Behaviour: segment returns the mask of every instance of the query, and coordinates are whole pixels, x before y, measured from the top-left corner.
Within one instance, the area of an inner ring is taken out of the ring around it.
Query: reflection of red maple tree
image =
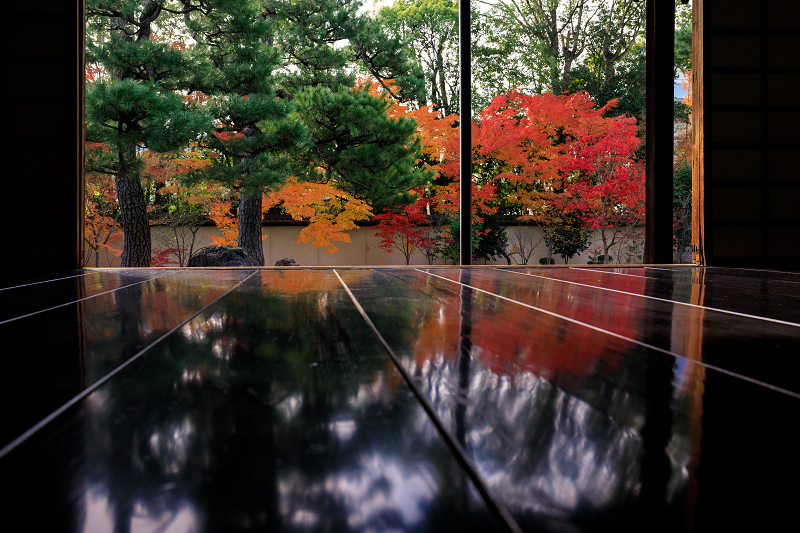
[[[481,292],[472,292],[472,338],[473,352],[489,370],[498,375],[513,376],[524,370],[545,379],[557,376],[564,378],[588,376],[599,368],[610,371],[617,367],[620,355],[630,349],[630,342],[611,337],[598,338],[597,331],[556,316],[528,309]],[[496,294],[634,339],[641,337],[641,326],[630,317],[641,315],[642,298],[621,293],[601,292],[556,281],[533,278],[502,278],[474,273],[470,285],[488,293]],[[460,290],[448,287],[447,282],[428,276],[421,279],[413,288],[427,292],[436,291],[437,297],[431,299],[429,308],[419,308],[413,350],[415,363],[421,367],[428,361],[435,365],[438,358],[455,359],[459,353],[461,317],[457,310],[461,308]],[[595,280],[596,274],[581,272],[575,280],[639,294],[644,290],[645,278],[605,279]],[[436,274],[455,280],[459,279],[457,271],[440,271]],[[592,305],[588,299],[602,298],[602,305]],[[616,312],[605,312],[612,307]]]

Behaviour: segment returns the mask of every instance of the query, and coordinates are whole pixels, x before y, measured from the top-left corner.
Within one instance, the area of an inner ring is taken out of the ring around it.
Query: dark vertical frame
[[[76,32],[78,43],[77,55],[75,59],[78,67],[77,72],[77,145],[76,149],[77,157],[76,165],[77,171],[76,175],[78,194],[78,212],[76,218],[77,227],[76,262],[76,269],[83,266],[83,244],[85,236],[85,182],[84,178],[85,170],[85,58],[85,28],[86,24],[85,9],[85,0],[80,0],[76,2],[78,11],[76,18],[78,26]]]
[[[460,265],[472,265],[472,220],[471,216],[472,196],[472,171],[471,90],[472,86],[471,73],[471,21],[470,0],[459,0],[459,69],[460,83],[459,87],[460,101],[460,114],[461,118],[459,123],[460,135],[460,208],[459,212],[460,232],[459,240],[460,244]]]
[[[1,133],[8,156],[4,161],[4,181],[2,219],[3,227],[16,233],[14,251],[9,247],[3,262],[8,280],[33,277],[80,267],[83,220],[83,84],[84,0],[42,0],[38,2],[13,2],[4,7],[5,29],[0,35],[0,40],[6,61],[5,76],[2,91],[7,103],[6,126]]]
[[[795,0],[695,0],[694,38],[696,43],[694,54],[694,93],[695,141],[693,249],[695,259],[707,265],[758,268],[797,269],[800,264],[800,211],[794,208],[800,201],[800,175],[795,167],[800,150],[800,135],[796,125],[800,115],[800,96],[796,88],[800,74],[800,3]]]
[[[675,5],[673,0],[647,0],[646,47],[646,229],[644,263],[672,264],[673,256],[672,236],[673,208],[672,204],[673,190],[673,132],[674,34]]]

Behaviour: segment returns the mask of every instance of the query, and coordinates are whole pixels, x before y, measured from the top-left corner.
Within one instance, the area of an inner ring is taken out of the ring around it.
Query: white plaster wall
[[[326,247],[313,247],[312,243],[298,243],[298,239],[303,226],[263,226],[263,234],[267,237],[263,241],[265,266],[273,266],[277,260],[287,258],[294,259],[300,266],[382,266],[405,265],[405,258],[399,250],[388,253],[380,248],[380,239],[375,236],[376,230],[372,227],[360,227],[350,232],[351,243],[335,242],[339,250],[332,254],[325,253]],[[511,242],[514,235],[521,232],[531,235],[534,241],[539,243],[529,261],[529,265],[539,265],[539,259],[547,256],[547,249],[541,237],[541,230],[534,226],[507,226],[506,232]],[[212,236],[220,236],[219,230],[213,226],[200,228],[197,234],[195,250],[210,244]],[[119,258],[109,254],[101,253],[99,267],[119,266]],[[428,265],[423,253],[416,253],[411,256],[410,265]],[[572,257],[570,264],[585,264],[588,259],[588,252]],[[154,225],[150,230],[153,237],[154,248],[160,246],[157,234],[164,229]],[[505,265],[506,261],[502,257],[494,261],[476,261],[476,264],[492,264]],[[601,242],[599,230],[595,230],[592,247],[599,246]],[[563,259],[559,256],[553,256],[557,264],[564,264]],[[445,264],[444,260],[436,260],[434,264]],[[95,266],[93,258],[87,266]],[[620,258],[614,256],[614,262],[618,262]],[[519,257],[514,256],[513,260],[520,261]]]

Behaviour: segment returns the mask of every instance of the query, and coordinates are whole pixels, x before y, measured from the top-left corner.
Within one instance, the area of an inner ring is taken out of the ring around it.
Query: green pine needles
[[[331,184],[377,208],[410,202],[409,190],[431,178],[417,167],[420,148],[413,119],[387,117],[388,101],[356,87],[356,74],[366,74],[393,89],[390,95],[398,100],[423,97],[422,75],[400,40],[387,37],[370,17],[358,13],[363,3],[347,0],[291,1],[202,0],[87,0],[87,57],[86,126],[88,170],[114,176],[124,234],[122,261],[124,267],[150,267],[151,250],[147,206],[140,180],[141,158],[143,151],[170,152],[196,145],[210,152],[212,162],[190,178],[221,183],[239,193],[239,244],[263,262],[261,231],[261,195],[276,188],[290,176]]]

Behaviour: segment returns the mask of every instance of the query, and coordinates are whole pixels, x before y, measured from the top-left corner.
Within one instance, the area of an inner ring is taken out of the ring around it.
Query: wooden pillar
[[[459,219],[460,225],[460,265],[470,265],[472,260],[472,221],[471,216],[472,194],[472,166],[471,159],[472,155],[471,146],[472,142],[471,127],[471,34],[470,0],[459,0],[459,57],[460,79],[460,201]]]
[[[705,204],[704,184],[705,154],[704,131],[705,126],[704,115],[705,91],[703,31],[704,26],[703,5],[703,0],[694,0],[693,6],[692,37],[693,41],[692,62],[692,132],[693,136],[692,159],[692,257],[694,262],[701,265],[705,264],[704,234],[705,230]]]
[[[646,69],[646,106],[646,214],[645,263],[672,263],[673,251],[673,208],[672,204],[673,188],[673,116],[674,112],[673,95],[674,71],[674,27],[675,11],[674,0],[647,0]]]

